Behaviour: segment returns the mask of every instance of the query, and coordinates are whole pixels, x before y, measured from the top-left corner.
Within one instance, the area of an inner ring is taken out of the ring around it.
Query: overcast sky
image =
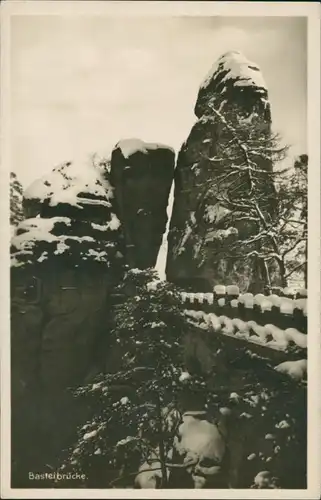
[[[203,17],[121,18],[68,16],[13,16],[11,23],[11,76],[12,170],[16,172],[25,187],[34,179],[48,171],[61,162],[87,156],[95,152],[104,156],[109,155],[115,143],[124,138],[137,137],[147,141],[164,143],[178,149],[187,136],[195,120],[193,110],[199,85],[215,60],[227,50],[240,50],[250,59],[260,66],[269,89],[274,128],[283,134],[285,142],[292,145],[292,155],[306,152],[306,22],[304,18],[252,17]]]

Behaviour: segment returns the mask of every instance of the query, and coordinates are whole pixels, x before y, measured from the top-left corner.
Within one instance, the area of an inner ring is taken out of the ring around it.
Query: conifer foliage
[[[92,382],[78,389],[75,396],[87,401],[92,411],[91,417],[79,431],[79,439],[75,446],[69,450],[68,457],[62,467],[63,471],[71,467],[86,475],[87,487],[91,481],[98,487],[97,470],[102,470],[101,486],[110,487],[133,487],[133,482],[140,466],[145,462],[156,462],[155,467],[161,471],[160,480],[165,488],[167,479],[166,461],[171,448],[176,429],[173,414],[177,415],[177,406],[181,375],[183,371],[181,344],[184,322],[180,307],[180,300],[178,292],[172,284],[158,280],[156,271],[132,269],[128,271],[123,281],[116,291],[119,300],[114,312],[114,322],[112,331],[107,333],[111,336],[110,352],[118,353],[118,365],[112,373],[102,373]]]

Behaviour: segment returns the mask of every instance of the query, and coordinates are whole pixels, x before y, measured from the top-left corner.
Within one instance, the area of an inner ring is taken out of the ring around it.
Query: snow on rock
[[[229,398],[229,399],[234,401],[239,402],[241,398],[236,392],[231,392]]]
[[[301,360],[291,361],[287,361],[282,363],[278,365],[274,368],[277,372],[288,375],[288,376],[297,381],[301,381],[306,378],[307,372],[307,362],[306,358]]]
[[[17,249],[23,249],[25,242],[30,240],[35,241],[37,240],[42,241],[53,241],[58,238],[52,234],[52,231],[57,224],[61,224],[65,226],[71,226],[71,219],[67,217],[54,217],[49,219],[35,218],[25,219],[19,224],[18,231],[12,242]]]
[[[118,230],[121,224],[117,216],[113,213],[111,213],[111,218],[109,222],[107,224],[107,229],[114,231]]]
[[[209,114],[212,105],[223,114],[228,109],[232,101],[234,105],[240,104],[242,108],[247,109],[245,116],[242,112],[238,117],[240,123],[245,124],[261,118],[262,112],[268,120],[270,117],[268,95],[267,87],[259,67],[254,63],[250,61],[239,51],[231,51],[222,55],[214,64],[210,69],[199,89],[197,101],[195,107],[195,113],[197,117]],[[246,95],[252,95],[248,107],[242,98]]]
[[[259,67],[254,63],[250,61],[239,51],[231,51],[224,54],[214,63],[201,85],[201,88],[207,88],[211,81],[215,78],[222,74],[221,82],[229,80],[233,80],[235,86],[252,86],[266,90],[267,88]]]
[[[128,139],[122,140],[117,143],[115,147],[121,149],[124,158],[128,158],[134,154],[138,152],[145,154],[150,150],[163,149],[169,149],[175,153],[173,149],[166,145],[158,143],[148,143],[136,138],[131,138],[133,139]]]
[[[106,206],[110,206],[110,201],[113,196],[113,190],[109,182],[103,176],[101,171],[88,161],[79,160],[75,162],[68,162],[56,167],[49,173],[33,182],[25,191],[24,196],[24,200],[36,200],[40,203],[48,201],[50,206],[54,206],[61,203],[75,206],[81,209],[84,204],[93,204],[98,203]]]
[[[193,471],[192,465],[197,464],[197,468],[192,475],[194,482],[194,488],[200,487],[200,482],[205,488],[207,482],[211,476],[221,472],[221,464],[226,452],[226,445],[217,425],[206,420],[204,412],[185,412],[182,417],[183,421],[178,430],[178,435],[174,439],[174,448],[185,464],[191,466],[191,471]],[[196,475],[198,471],[201,472],[201,477]]]
[[[238,52],[232,52],[223,55],[210,71],[200,88],[195,107],[195,113],[198,119],[194,125],[187,139],[183,144],[177,158],[173,209],[168,238],[168,252],[166,273],[169,280],[178,284],[204,279],[209,285],[223,283],[232,283],[244,290],[249,289],[255,280],[252,263],[244,265],[244,261],[236,259],[233,266],[229,265],[224,252],[220,252],[222,243],[227,244],[237,239],[244,240],[253,232],[253,224],[240,222],[233,217],[230,211],[223,207],[224,201],[199,204],[205,185],[222,186],[222,193],[227,191],[230,184],[237,181],[227,174],[226,180],[221,179],[226,166],[228,171],[231,167],[226,148],[233,143],[231,136],[233,131],[230,127],[222,135],[221,130],[226,128],[226,116],[237,123],[242,118],[262,125],[262,132],[269,129],[271,120],[266,86],[259,68],[248,60]],[[270,160],[265,158],[260,163],[261,169],[271,169]],[[197,224],[192,225],[189,220],[192,212],[197,219]],[[193,252],[200,240],[202,244],[201,251]],[[239,186],[244,186],[240,173]],[[237,159],[240,167],[243,160]]]
[[[218,204],[214,204],[216,205],[209,205],[206,207],[204,217],[211,223],[216,222],[216,223],[223,219],[225,216],[231,212],[230,210]]]
[[[86,433],[83,435],[83,439],[86,440],[90,439],[96,436],[98,431],[97,430],[93,430],[93,431]]]
[[[161,246],[163,242],[163,236],[167,228],[168,216],[168,202],[173,181],[175,162],[175,152],[170,146],[154,143],[148,143],[138,139],[125,139],[117,143],[112,152],[111,163],[110,180],[114,188],[115,200],[117,204],[117,213],[122,223],[125,240],[127,244],[127,259],[129,267],[138,267],[142,269],[155,267]]]
[[[235,299],[231,300],[230,304],[232,308],[238,308],[239,304],[239,300]]]
[[[275,484],[275,479],[272,475],[270,471],[261,471],[255,476],[254,480],[254,484],[257,488],[262,489],[270,488],[274,489],[276,487]]]
[[[71,255],[79,257],[82,260],[87,260],[103,262],[109,262],[111,255],[117,251],[117,245],[116,240],[106,241],[108,232],[110,228],[107,223],[105,232],[94,227],[90,222],[84,221],[79,221],[65,217],[54,217],[48,218],[34,217],[22,221],[17,228],[16,234],[11,241],[11,265],[15,267],[26,264],[30,261],[30,263],[49,261],[52,256]]]
[[[180,383],[181,382],[184,382],[185,380],[189,380],[191,377],[190,373],[185,371],[186,372],[182,372],[179,378]]]
[[[218,229],[210,231],[208,233],[206,237],[206,242],[210,242],[215,240],[222,241],[232,235],[234,235],[234,236],[238,234],[238,229],[234,227],[230,227],[226,229]]]
[[[156,279],[148,283],[147,284],[147,290],[150,291],[156,291],[158,285],[161,281],[160,279]],[[181,298],[183,302],[186,300],[186,293],[182,292],[184,293],[181,293]]]
[[[279,429],[283,429],[291,427],[290,426],[290,425],[287,420],[283,420],[281,421],[276,424],[275,423],[275,428]]]

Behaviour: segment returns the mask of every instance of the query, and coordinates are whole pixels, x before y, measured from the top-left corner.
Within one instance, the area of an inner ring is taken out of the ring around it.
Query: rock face
[[[200,87],[194,111],[196,116],[200,118],[209,112],[209,106],[212,104],[226,111],[228,108],[233,109],[237,106],[239,112],[250,114],[256,112],[267,122],[271,121],[270,105],[268,99],[268,94],[266,85],[259,67],[254,63],[248,60],[244,55],[237,51],[231,51],[221,56],[213,65]]]
[[[113,210],[113,191],[102,170],[95,167],[72,164],[66,164],[55,170],[45,178],[35,182],[27,191],[24,206],[27,215],[31,216],[19,224],[11,243],[11,341],[12,365],[13,456],[18,457],[26,468],[36,463],[38,453],[41,460],[52,460],[64,447],[75,424],[77,414],[68,389],[81,385],[95,368],[101,368],[104,361],[101,356],[108,332],[108,317],[110,293],[123,274],[121,224]],[[17,466],[19,471],[18,476],[27,479],[24,471]]]
[[[259,68],[237,52],[230,52],[218,59],[200,87],[195,107],[195,113],[198,119],[179,153],[175,173],[174,203],[168,238],[167,279],[193,291],[211,291],[215,284],[236,284],[244,291],[263,287],[263,272],[256,261],[228,255],[232,248],[239,252],[242,246],[235,243],[244,240],[257,231],[252,212],[241,207],[239,200],[262,198],[262,193],[266,194],[266,202],[260,205],[263,213],[272,217],[274,185],[267,173],[272,171],[272,164],[268,156],[261,155],[260,142],[266,140],[270,132],[271,118],[267,89]],[[249,170],[255,163],[260,172],[252,183],[250,179]]]
[[[136,139],[128,139],[119,142],[113,150],[111,160],[111,181],[115,189],[115,195],[117,207],[117,214],[124,226],[124,230],[126,246],[126,260],[130,267],[142,269],[155,266],[163,234],[166,228],[168,199],[173,177],[175,157],[175,153],[170,147],[159,144],[146,143]]]

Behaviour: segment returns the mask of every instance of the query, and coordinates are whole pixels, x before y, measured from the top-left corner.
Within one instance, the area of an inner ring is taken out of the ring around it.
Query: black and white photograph
[[[83,498],[87,491],[92,498],[152,498],[158,489],[160,498],[269,498],[319,498],[320,490],[320,411],[320,218],[319,97],[311,97],[320,78],[320,59],[312,53],[313,40],[318,41],[320,10],[315,2],[36,2],[4,2],[2,42],[2,125],[5,144],[2,150],[1,188],[8,198],[8,212],[1,208],[2,224],[8,226],[8,237],[0,236],[9,288],[2,290],[2,386],[3,406],[1,451],[3,498],[61,498]],[[190,494],[187,489],[212,490]]]

